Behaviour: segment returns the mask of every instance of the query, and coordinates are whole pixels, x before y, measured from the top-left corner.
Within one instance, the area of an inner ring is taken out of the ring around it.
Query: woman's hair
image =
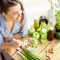
[[[2,12],[7,13],[8,12],[10,7],[17,5],[19,3],[21,7],[22,13],[21,22],[20,20],[21,24],[21,32],[24,25],[24,9],[22,3],[18,0],[0,0],[0,12],[2,15]]]

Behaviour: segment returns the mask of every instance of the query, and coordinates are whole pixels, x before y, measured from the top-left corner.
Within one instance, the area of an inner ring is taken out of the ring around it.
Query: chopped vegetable
[[[42,59],[32,54],[33,53],[29,51],[25,48],[22,48],[22,52],[25,57],[29,60],[42,60]]]

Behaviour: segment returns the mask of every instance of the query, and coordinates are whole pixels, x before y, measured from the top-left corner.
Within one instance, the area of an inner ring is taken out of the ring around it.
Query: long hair
[[[19,0],[0,0],[0,12],[2,15],[2,12],[7,13],[8,12],[10,7],[17,5],[19,3],[21,7],[22,12],[22,16],[20,21],[21,25],[21,32],[24,26],[24,8],[22,4]]]

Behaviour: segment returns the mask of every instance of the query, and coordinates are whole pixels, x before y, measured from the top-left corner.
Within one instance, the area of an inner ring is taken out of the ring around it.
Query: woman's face
[[[20,21],[22,16],[22,12],[20,4],[15,5],[17,6],[13,6],[9,8],[9,11],[4,15],[7,17],[14,20]]]

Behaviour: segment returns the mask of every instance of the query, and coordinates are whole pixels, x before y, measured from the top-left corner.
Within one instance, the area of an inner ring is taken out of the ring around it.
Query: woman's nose
[[[19,18],[22,14],[22,11],[19,11],[18,14]]]
[[[18,13],[17,17],[20,17],[21,15],[22,14]]]
[[[21,17],[21,13],[18,13],[17,17]]]

